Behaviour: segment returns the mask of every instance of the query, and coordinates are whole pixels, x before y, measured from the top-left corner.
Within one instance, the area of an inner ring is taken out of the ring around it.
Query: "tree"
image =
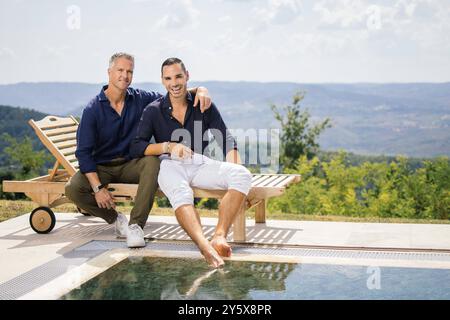
[[[298,92],[293,97],[292,105],[284,106],[280,112],[276,105],[271,105],[271,108],[274,113],[276,120],[280,122],[282,131],[281,138],[281,163],[287,168],[294,168],[297,164],[300,156],[305,155],[310,160],[316,155],[319,150],[319,145],[317,141],[319,135],[327,128],[331,127],[330,120],[328,117],[322,122],[313,126],[310,123],[310,115],[308,110],[301,110],[300,102],[304,99],[304,93]]]
[[[44,166],[46,162],[52,159],[46,150],[34,151],[31,138],[29,136],[25,136],[22,142],[18,142],[15,138],[6,133],[0,137],[10,145],[4,148],[4,152],[8,157],[8,161],[10,165],[20,167],[19,171],[15,171],[15,179],[27,179],[38,174],[43,172]]]

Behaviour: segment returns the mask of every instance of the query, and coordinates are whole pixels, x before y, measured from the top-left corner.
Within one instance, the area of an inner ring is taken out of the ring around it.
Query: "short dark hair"
[[[178,58],[174,57],[173,57],[166,59],[163,63],[161,67],[161,75],[163,74],[163,70],[164,66],[167,66],[175,64],[181,64],[182,69],[186,74],[186,69],[184,64],[182,60]]]

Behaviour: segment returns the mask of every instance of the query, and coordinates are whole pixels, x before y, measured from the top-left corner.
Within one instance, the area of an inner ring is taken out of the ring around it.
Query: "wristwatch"
[[[100,184],[100,185],[92,187],[92,189],[94,193],[98,193],[100,190],[106,186],[106,184]]]

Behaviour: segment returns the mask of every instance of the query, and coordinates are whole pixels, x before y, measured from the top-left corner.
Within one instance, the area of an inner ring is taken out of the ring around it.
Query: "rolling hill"
[[[377,84],[364,83],[352,84],[318,84],[235,82],[207,81],[209,82],[191,82],[190,86],[202,85],[208,88],[214,101],[219,108],[230,129],[250,129],[275,128],[279,127],[270,109],[271,103],[281,107],[291,102],[293,94],[298,91],[306,92],[302,106],[308,109],[314,122],[327,117],[332,119],[333,127],[324,132],[320,139],[321,147],[326,150],[342,149],[361,154],[377,154],[392,155],[401,154],[417,157],[450,156],[450,83],[423,83]],[[0,104],[30,108],[43,113],[59,115],[80,115],[85,104],[100,91],[101,84],[69,83],[19,83],[8,85],[0,85]],[[162,85],[155,83],[135,83],[132,87],[164,92]]]

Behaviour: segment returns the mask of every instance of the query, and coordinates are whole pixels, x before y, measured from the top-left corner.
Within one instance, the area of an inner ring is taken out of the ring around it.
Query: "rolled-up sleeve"
[[[82,115],[80,123],[78,127],[77,134],[77,146],[75,154],[78,160],[79,164],[79,168],[82,173],[96,172],[96,163],[92,155],[94,150],[96,138],[96,125],[95,116],[90,108],[85,108]]]
[[[218,144],[221,146],[223,151],[224,157],[227,155],[230,150],[237,150],[237,144],[234,138],[229,131],[226,126],[224,122],[220,113],[214,103],[212,103],[210,108],[206,112],[207,120],[207,124],[209,129],[215,129],[215,130],[210,130]],[[221,135],[217,134],[216,130],[220,131]]]
[[[153,137],[154,131],[152,120],[152,106],[147,106],[144,110],[138,125],[137,133],[136,137],[132,141],[130,147],[130,154],[131,158],[137,158],[144,157],[144,153],[147,147],[150,143],[151,138]]]

